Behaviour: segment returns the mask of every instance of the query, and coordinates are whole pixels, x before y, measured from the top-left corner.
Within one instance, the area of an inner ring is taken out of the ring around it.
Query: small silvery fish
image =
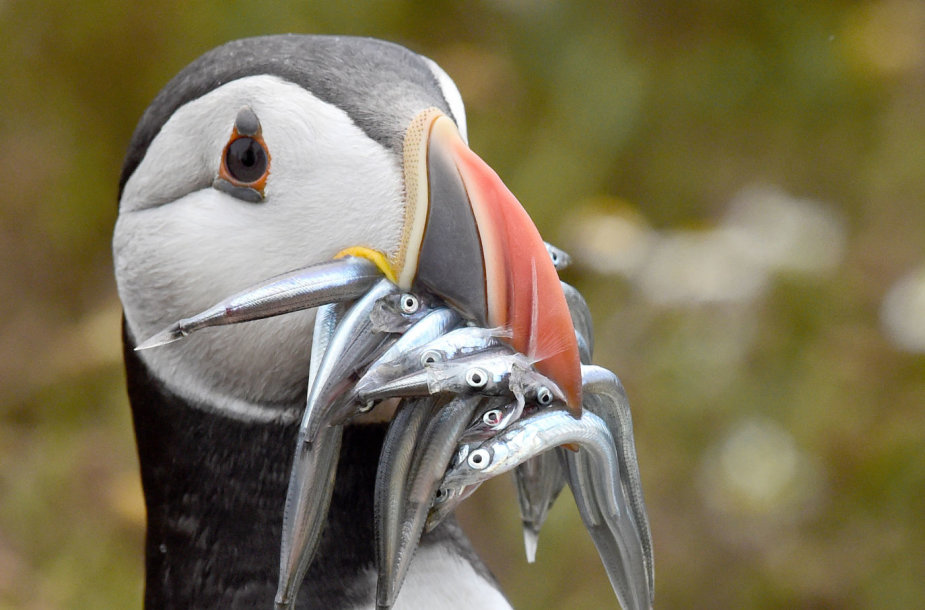
[[[342,428],[338,426],[324,429],[315,444],[297,442],[284,511],[280,557],[280,574],[275,602],[277,610],[289,610],[294,606],[297,592],[317,548],[330,503],[342,436]],[[309,387],[315,381],[320,363],[345,308],[342,304],[329,304],[319,308],[315,320],[309,376]]]
[[[233,324],[265,318],[319,306],[328,303],[349,301],[358,298],[368,291],[373,284],[382,278],[382,272],[371,262],[362,258],[350,256],[310,266],[269,279],[236,294],[193,316],[182,319],[138,345],[136,351],[164,345],[183,338],[198,330],[214,326]]]
[[[605,553],[615,550],[608,545],[615,544],[619,557],[619,572],[610,576],[616,594],[625,608],[646,608],[650,606],[652,594],[649,584],[648,568],[638,527],[628,507],[621,481],[620,465],[613,437],[602,419],[586,409],[578,419],[559,409],[546,409],[513,424],[501,433],[470,451],[464,461],[458,461],[446,474],[441,484],[442,488],[459,488],[486,480],[510,470],[539,454],[564,444],[577,444],[591,461],[587,478],[579,480],[576,498],[581,494],[586,509],[590,507],[594,520],[600,519],[609,529],[613,541],[604,541]],[[614,564],[613,557],[601,558]],[[602,536],[606,530],[597,530]]]
[[[317,376],[309,391],[308,398],[299,433],[300,440],[311,443],[320,429],[330,423],[331,412],[337,401],[355,382],[359,371],[388,347],[389,343],[397,338],[395,334],[374,331],[368,314],[380,298],[396,292],[398,288],[389,280],[383,279],[354,304],[344,316],[331,339],[318,370]]]

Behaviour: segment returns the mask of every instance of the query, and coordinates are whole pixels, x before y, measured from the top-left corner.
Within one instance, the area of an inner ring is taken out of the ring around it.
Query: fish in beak
[[[504,340],[534,363],[537,371],[552,379],[564,392],[569,410],[577,417],[581,412],[581,380],[579,350],[574,327],[552,255],[526,211],[491,168],[466,146],[453,121],[434,107],[420,112],[410,123],[403,140],[403,169],[405,193],[404,221],[398,245],[386,252],[364,245],[347,246],[337,254],[335,261],[317,264],[268,281],[244,291],[192,317],[180,321],[139,345],[140,350],[175,341],[200,328],[245,321],[356,297],[354,288],[367,288],[372,282],[368,269],[376,269],[402,289],[434,293],[480,327],[507,329],[511,336]]]
[[[406,191],[406,214],[402,246],[391,261],[399,287],[423,289],[436,293],[470,319],[484,327],[505,327],[511,330],[510,346],[534,360],[536,369],[554,381],[564,391],[570,411],[577,416],[581,411],[581,378],[578,346],[568,306],[553,262],[538,231],[527,213],[493,170],[466,145],[452,120],[434,108],[423,111],[411,122],[404,139],[404,168]]]

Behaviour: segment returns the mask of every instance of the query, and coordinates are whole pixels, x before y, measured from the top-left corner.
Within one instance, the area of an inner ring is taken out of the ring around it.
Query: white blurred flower
[[[821,273],[835,268],[843,258],[846,242],[845,222],[833,209],[817,201],[793,197],[774,187],[750,187],[742,191],[733,199],[722,223],[738,246],[741,256],[770,271],[792,271],[804,273]]]
[[[637,216],[628,214],[606,213],[585,213],[578,219],[572,231],[572,237],[569,241],[569,250],[579,264],[602,274],[617,274],[632,277],[648,255],[655,238],[654,232]]]
[[[658,239],[635,279],[646,298],[652,302],[665,305],[689,305],[742,302],[749,301],[760,295],[767,285],[767,273],[739,255],[736,243],[726,231],[707,230],[703,231],[680,231],[667,234]]]
[[[815,504],[819,493],[821,474],[815,461],[799,448],[791,434],[774,421],[764,418],[753,417],[744,420],[708,450],[701,465],[700,488],[705,504],[715,513],[749,519],[759,519],[771,522],[790,521],[802,515]]]
[[[818,274],[830,271],[842,262],[846,245],[846,223],[834,209],[817,201],[792,197],[773,187],[749,187],[734,197],[721,223],[716,228],[696,230],[654,231],[623,202],[613,199],[591,202],[595,206],[620,210],[612,212],[585,211],[573,223],[567,247],[580,265],[603,274],[623,275],[637,285],[647,300],[660,305],[677,306],[748,303],[761,296],[769,284],[771,273],[783,271]]]
[[[925,352],[925,266],[903,277],[890,288],[883,301],[880,312],[881,325],[888,338],[898,347],[907,351],[920,353]]]

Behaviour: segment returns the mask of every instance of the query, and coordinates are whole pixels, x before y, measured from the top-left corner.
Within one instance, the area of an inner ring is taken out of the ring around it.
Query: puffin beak
[[[337,260],[297,270],[252,287],[196,315],[177,322],[135,348],[146,349],[175,341],[201,328],[250,320],[351,298],[356,290],[368,287],[381,273],[405,290],[422,289],[438,295],[472,321],[485,328],[502,328],[512,335],[507,340],[515,350],[529,357],[537,370],[562,388],[569,410],[577,417],[581,412],[581,381],[579,349],[568,305],[551,256],[530,217],[492,169],[466,146],[453,121],[434,107],[417,114],[410,124],[403,139],[403,170],[405,186],[405,219],[398,248],[389,254],[364,246],[349,247],[336,255]]]
[[[465,144],[452,120],[434,107],[419,114],[411,123],[404,138],[404,172],[406,192],[406,214],[402,246],[392,263],[400,286],[409,289],[416,285],[439,295],[473,321],[485,327],[503,327],[511,330],[510,346],[534,360],[536,369],[554,381],[564,392],[571,413],[581,415],[581,380],[579,352],[574,328],[555,267],[535,224],[494,171]]]

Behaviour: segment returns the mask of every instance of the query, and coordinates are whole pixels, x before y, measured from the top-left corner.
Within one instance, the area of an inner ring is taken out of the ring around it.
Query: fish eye
[[[467,460],[468,465],[475,470],[483,470],[489,465],[491,457],[489,451],[483,448],[479,448],[471,452]]]
[[[416,313],[420,307],[419,299],[414,295],[410,293],[405,293],[400,296],[400,306],[403,313],[408,314]]]
[[[548,388],[544,386],[540,386],[537,392],[537,401],[540,405],[545,406],[550,404],[553,400],[553,394]]]
[[[440,504],[444,502],[450,498],[452,494],[450,490],[445,488],[438,488],[435,495],[433,504]]]
[[[476,389],[484,387],[488,381],[488,375],[482,368],[475,367],[468,370],[466,374],[466,382],[471,388]]]
[[[500,409],[493,409],[488,411],[483,415],[482,419],[485,424],[489,426],[495,426],[499,424],[502,419],[502,413]]]
[[[422,366],[427,366],[439,362],[443,360],[442,354],[436,350],[429,349],[424,351],[421,355],[420,359]]]

